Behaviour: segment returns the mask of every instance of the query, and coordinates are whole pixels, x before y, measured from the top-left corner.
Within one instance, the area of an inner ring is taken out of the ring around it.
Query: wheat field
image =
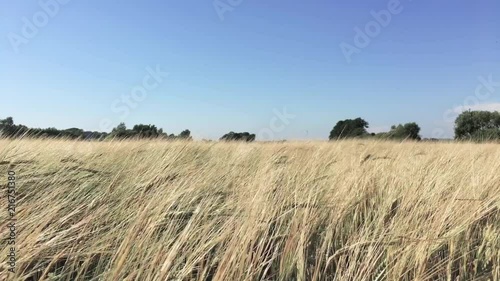
[[[500,146],[495,144],[358,141],[318,142],[249,143],[138,141],[83,142],[64,140],[26,140],[0,140],[0,174],[2,187],[6,185],[8,170],[15,170],[17,190],[17,254],[16,273],[9,275],[7,261],[8,247],[1,247],[0,279],[7,280],[459,280],[500,280]],[[8,214],[5,192],[2,188],[0,220],[5,222]],[[6,223],[2,223],[1,237],[8,237]]]

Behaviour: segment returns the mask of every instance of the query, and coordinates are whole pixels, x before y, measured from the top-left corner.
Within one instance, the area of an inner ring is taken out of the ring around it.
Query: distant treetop
[[[255,134],[251,134],[247,132],[240,133],[236,133],[231,131],[231,132],[228,133],[224,135],[219,139],[222,141],[241,141],[252,142],[255,140],[256,136]]]
[[[365,119],[359,118],[354,119],[349,119],[343,120],[338,122],[331,131],[329,137],[330,140],[349,138],[353,138],[362,137],[368,135],[367,128],[369,127],[369,123],[364,120]]]

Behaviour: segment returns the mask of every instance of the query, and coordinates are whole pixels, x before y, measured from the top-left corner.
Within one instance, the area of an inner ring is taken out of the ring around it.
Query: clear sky
[[[169,133],[178,133],[188,127],[195,138],[218,138],[229,131],[249,131],[256,134],[270,128],[274,139],[327,139],[329,132],[339,119],[361,117],[369,121],[372,132],[387,129],[393,124],[414,121],[421,125],[423,137],[431,137],[438,130],[443,130],[445,137],[452,137],[452,124],[449,120],[448,110],[469,105],[475,108],[500,108],[500,38],[500,2],[496,0],[471,1],[461,0],[401,0],[399,4],[393,1],[313,0],[306,1],[288,0],[265,1],[261,0],[173,1],[165,0],[119,1],[91,0],[44,0],[39,1],[0,1],[0,117],[13,116],[16,122],[32,127],[82,128],[88,130],[101,130],[103,121],[115,125],[122,121],[129,125],[140,123],[155,124]],[[121,99],[141,92],[148,77],[148,69],[160,68],[160,83],[150,79],[144,100],[123,103]],[[355,44],[356,27],[364,30],[367,25],[372,28],[368,44]],[[358,50],[346,59],[341,44],[352,46]],[[290,117],[284,125],[275,112],[283,112],[284,108]],[[478,77],[488,80],[488,75],[493,82],[475,92],[481,84]],[[382,11],[377,30],[372,13]]]

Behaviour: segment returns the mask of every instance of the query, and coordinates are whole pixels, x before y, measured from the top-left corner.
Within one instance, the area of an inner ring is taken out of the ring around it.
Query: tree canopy
[[[493,112],[487,111],[467,111],[460,114],[457,118],[455,122],[455,139],[462,140],[466,139],[473,140],[483,141],[484,140],[496,140],[500,139],[500,113],[497,111]]]
[[[348,138],[353,138],[362,137],[368,135],[367,128],[369,128],[369,123],[364,120],[365,119],[359,118],[354,119],[349,119],[343,120],[338,122],[331,131],[329,137],[330,140]]]
[[[121,139],[128,138],[151,139],[155,138],[172,139],[177,139],[192,140],[191,134],[189,130],[184,130],[177,136],[173,134],[168,134],[161,129],[162,128],[158,129],[155,125],[148,124],[150,125],[140,124],[134,125],[133,129],[127,129],[125,123],[120,123],[117,127],[113,128],[113,129],[109,136],[111,138],[116,138]]]
[[[421,138],[419,134],[421,129],[417,123],[413,122],[410,123],[402,124],[392,126],[390,131],[377,134],[375,135],[379,138],[402,140],[408,139],[409,140],[421,140]]]
[[[255,140],[256,136],[255,134],[251,134],[247,132],[240,133],[236,133],[231,131],[231,132],[228,133],[224,135],[219,139],[222,141],[241,141],[252,142]]]

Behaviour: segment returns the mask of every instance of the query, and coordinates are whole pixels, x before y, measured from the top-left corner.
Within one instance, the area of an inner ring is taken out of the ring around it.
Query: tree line
[[[134,125],[132,129],[127,129],[125,123],[120,123],[117,127],[112,129],[111,133],[109,134],[108,138],[117,139],[115,138],[122,139],[132,138],[147,139],[159,138],[166,139],[177,139],[192,140],[191,134],[190,130],[186,130],[182,131],[179,135],[169,134],[158,128],[154,125],[143,125],[145,124]]]
[[[339,121],[332,130],[329,136],[329,140],[356,138],[368,138],[391,139],[395,139],[402,140],[406,139],[413,140],[421,140],[420,132],[421,128],[414,122],[405,124],[393,125],[390,131],[378,133],[370,133],[366,130],[369,128],[369,123],[360,117],[355,119],[350,119]]]
[[[61,130],[52,127],[43,129],[39,128],[30,128],[24,125],[16,125],[12,117],[8,117],[5,119],[0,119],[0,136],[10,138],[26,136],[34,137],[79,139],[86,140],[124,139],[132,138],[143,139],[151,139],[155,138],[170,139],[177,139],[192,140],[191,133],[188,129],[183,131],[178,135],[172,134],[168,134],[154,125],[146,125],[142,124],[134,125],[132,129],[128,129],[124,123],[120,123],[117,127],[113,128],[111,132],[84,131],[83,129],[76,128],[72,128]]]
[[[5,119],[0,119],[0,136],[9,138],[18,137],[29,135],[31,137],[44,137],[92,140],[121,139],[153,139],[158,138],[172,140],[178,139],[187,140],[192,140],[191,134],[190,130],[184,130],[179,135],[172,134],[168,134],[162,129],[150,124],[148,125],[141,124],[135,125],[130,129],[122,122],[109,133],[105,132],[87,131],[77,128],[73,128],[62,130],[50,127],[45,129],[35,128],[29,128],[23,125],[16,125],[12,117],[8,117]],[[360,117],[355,119],[349,119],[338,121],[329,134],[329,140],[333,140],[357,138],[368,138],[402,140],[422,140],[420,133],[421,129],[419,125],[414,122],[403,124],[393,125],[388,132],[374,133],[368,133],[369,123]],[[500,112],[480,111],[469,111],[462,112],[456,119],[455,124],[455,140],[496,141],[500,140]],[[256,140],[256,135],[248,132],[242,132],[238,133],[232,131],[220,137],[219,141],[237,141],[252,142]]]
[[[473,111],[469,110],[461,113],[455,120],[455,140],[484,141],[496,141],[500,140],[500,112],[496,111],[492,112],[488,111]],[[414,122],[403,124],[393,125],[389,132],[373,133],[368,133],[369,123],[360,118],[339,121],[331,131],[329,137],[330,140],[351,138],[377,138],[381,139],[412,140],[421,140],[420,131],[421,129],[418,124]]]

